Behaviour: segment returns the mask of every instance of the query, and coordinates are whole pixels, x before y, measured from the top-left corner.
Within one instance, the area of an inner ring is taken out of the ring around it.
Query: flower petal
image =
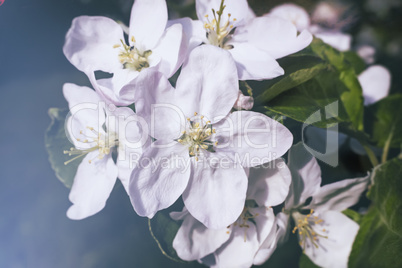
[[[202,42],[206,42],[207,38],[206,37],[206,32],[203,24],[202,21],[198,20],[190,20],[192,19],[185,17],[187,18],[182,18],[168,21],[167,26],[168,27],[177,23],[181,24],[183,28],[184,33],[184,37],[187,41],[188,47],[187,53],[190,53],[195,47],[199,46]]]
[[[307,207],[319,212],[322,211],[332,210],[335,211],[342,211],[354,205],[358,202],[360,198],[362,193],[366,190],[369,182],[369,176],[353,179],[347,179],[333,183],[325,185],[318,190],[314,195],[312,201]]]
[[[250,168],[249,183],[247,193],[247,199],[252,199],[256,201],[259,206],[267,206],[265,207],[275,206],[281,204],[286,198],[289,192],[289,187],[292,179],[290,171],[287,166],[285,162],[280,158],[261,166]]]
[[[153,53],[158,53],[161,59],[160,63],[157,68],[161,72],[169,78],[177,71],[182,64],[184,60],[187,55],[187,45],[186,40],[183,36],[183,32],[181,24],[174,24],[166,30],[164,34],[161,38],[158,44],[153,51]]]
[[[215,149],[216,153],[224,154],[233,161],[238,162],[240,159],[242,167],[251,167],[260,165],[276,159],[285,154],[292,144],[293,140],[293,136],[289,130],[281,124],[274,120],[262,114],[249,111],[238,111],[232,113],[215,125],[216,131],[215,140],[219,142]]]
[[[255,225],[250,223],[248,228],[233,227],[233,230],[229,240],[220,248],[214,253],[216,262],[216,265],[210,267],[251,267],[255,255],[259,247],[259,243],[258,238],[256,227]]]
[[[362,87],[364,99],[364,104],[367,105],[374,103],[383,98],[387,96],[389,93],[391,81],[391,75],[389,71],[384,67],[380,65],[373,65],[368,68],[364,71],[358,76],[359,81]]]
[[[279,76],[284,74],[284,70],[280,67],[277,61],[273,58],[266,52],[250,44],[244,43],[231,43],[235,47],[229,51],[232,55],[236,63],[239,79],[240,80],[256,80],[271,79]]]
[[[112,73],[116,70],[124,68],[118,60],[119,49],[113,46],[120,44],[122,39],[124,40],[123,32],[120,26],[114,21],[105,17],[99,17],[81,16],[74,19],[71,27],[67,33],[63,51],[68,60],[78,69],[84,72],[89,72],[99,70],[106,72]]]
[[[182,109],[186,116],[191,117],[196,112],[204,116],[213,123],[225,116],[229,113],[237,99],[239,89],[237,72],[235,63],[230,53],[222,49],[209,45],[204,45],[196,48],[191,52],[188,58],[183,65],[180,75],[177,82],[176,91],[176,101],[178,106]]]
[[[103,209],[116,181],[118,171],[111,157],[107,156],[102,159],[97,159],[98,152],[91,152],[82,161],[77,170],[73,185],[70,192],[69,197],[70,201],[74,204],[67,210],[67,215],[70,219],[79,220],[93,215]],[[94,160],[90,164],[89,160]]]
[[[291,172],[292,176],[292,181],[289,194],[285,203],[285,209],[293,208],[304,204],[307,199],[308,198],[315,195],[319,190],[321,182],[321,170],[316,160],[309,152],[305,150],[304,145],[305,144],[299,143],[289,150],[288,162],[288,166]]]
[[[225,8],[222,16],[223,20],[227,18],[227,14],[230,13],[232,18],[236,18],[237,24],[250,17],[250,15],[247,0],[237,0],[235,1],[225,1]],[[196,0],[196,10],[199,20],[206,21],[205,15],[208,15],[213,20],[212,14],[213,16],[212,9],[218,11],[220,7],[221,0]]]
[[[148,123],[149,129],[149,134],[156,139],[172,140],[179,138],[184,128],[186,122],[186,118],[183,112],[178,105],[175,105],[178,99],[182,100],[176,95],[181,95],[171,85],[166,77],[161,73],[154,70],[149,70],[145,72],[141,72],[137,78],[121,90],[121,95],[126,99],[134,99],[137,114],[143,118]]]
[[[70,112],[70,117],[68,117],[66,127],[69,134],[70,141],[74,144],[76,148],[87,149],[93,146],[93,144],[89,142],[83,142],[90,137],[95,137],[94,133],[87,127],[93,127],[98,133],[105,122],[105,114],[104,109],[105,105],[95,91],[87,87],[78,86],[74,84],[66,83],[63,87],[63,94],[69,104]]]
[[[173,241],[173,246],[177,253],[180,258],[187,261],[198,260],[214,252],[224,243],[230,238],[230,229],[226,228],[215,230],[206,228],[204,225],[189,214],[187,214]]]
[[[297,5],[292,3],[286,3],[281,5],[280,5],[273,8],[268,15],[275,16],[285,19],[293,23],[296,27],[299,32],[306,29],[310,26],[310,19],[309,15],[305,9],[300,6]]]
[[[135,0],[131,12],[130,23],[129,27],[130,31],[129,40],[131,41],[132,35],[135,39],[135,44],[138,44],[140,49],[148,50],[149,49],[153,49],[161,37],[165,29],[167,21],[168,16],[166,2],[165,0]]]
[[[139,161],[139,168],[134,169],[129,182],[129,193],[132,205],[137,213],[141,216],[145,216],[151,218],[155,215],[157,211],[167,208],[175,202],[183,192],[187,186],[191,171],[189,163],[188,148],[176,142],[173,146],[162,148],[158,148],[165,141],[156,141],[145,151]]]
[[[269,53],[273,58],[278,59],[301,50],[309,45],[313,38],[309,32],[305,30],[298,35],[296,27],[290,21],[273,16],[256,17],[247,27],[248,31],[248,41],[261,49]]]
[[[275,224],[271,231],[266,238],[261,244],[254,258],[253,265],[261,265],[267,261],[276,249],[278,243],[282,242],[287,233],[288,227],[289,216],[281,212],[276,216]]]
[[[306,240],[307,244],[305,250],[305,254],[317,265],[321,267],[336,268],[347,267],[349,255],[351,251],[354,240],[359,228],[358,224],[340,212],[332,211],[326,211],[318,216],[323,220],[323,224],[320,227],[316,226],[312,227],[316,233],[325,234],[329,238],[319,238],[317,242],[318,248],[311,244],[311,240]],[[324,227],[326,231],[322,232],[322,227]]]
[[[188,185],[183,194],[184,203],[190,214],[209,228],[216,229],[224,228],[234,222],[242,212],[246,196],[247,186],[247,178],[243,168],[236,166],[220,167],[216,167],[203,158],[198,161],[193,161],[193,172]]]
[[[351,47],[352,37],[351,35],[340,32],[335,31],[315,30],[313,29],[315,28],[310,28],[311,32],[313,33],[315,37],[322,39],[322,41],[341,51],[346,51],[350,50]]]

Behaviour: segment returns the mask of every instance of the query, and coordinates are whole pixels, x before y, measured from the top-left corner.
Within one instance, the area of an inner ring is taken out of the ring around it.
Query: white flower
[[[195,219],[185,208],[182,212],[174,212],[170,215],[176,220],[184,220],[174,239],[173,245],[179,257],[187,261],[197,260],[212,267],[250,267],[256,260],[258,263],[259,250],[268,237],[274,235],[276,230],[275,225],[275,217],[271,207],[282,203],[285,199],[288,193],[291,180],[291,173],[282,159],[278,159],[268,163],[267,167],[262,166],[248,169],[249,179],[246,201],[242,212],[236,221],[225,228],[216,230],[207,228],[200,222]],[[264,251],[268,248],[274,250],[276,247],[276,241],[271,238],[272,243],[264,247]]]
[[[196,0],[196,10],[199,21],[183,20],[177,22],[182,23],[185,32],[190,37],[190,49],[201,43],[217,46],[230,52],[236,63],[238,75],[240,80],[254,80],[271,79],[284,74],[284,70],[279,65],[275,59],[294,53],[306,47],[312,41],[312,37],[307,31],[303,31],[298,37],[296,28],[290,23],[280,18],[271,18],[261,17],[255,18],[250,9],[246,0],[227,1],[221,0]]]
[[[352,40],[350,35],[343,33],[336,29],[327,29],[315,24],[311,24],[309,16],[307,12],[301,7],[294,4],[288,3],[286,4],[280,5],[272,9],[270,13],[269,13],[264,16],[270,16],[279,17],[283,19],[287,20],[291,22],[297,27],[298,31],[303,31],[307,30],[314,34],[318,38],[322,39],[326,43],[341,51],[345,51],[350,50]]]
[[[165,0],[136,0],[132,8],[129,28],[128,43],[126,44],[122,28],[119,24],[109,18],[97,16],[83,16],[75,18],[66,36],[66,40],[63,50],[68,60],[77,68],[87,74],[95,89],[107,99],[117,105],[128,105],[134,101],[121,98],[120,93],[122,87],[137,77],[139,73],[154,68],[170,78],[177,70],[183,61],[186,54],[186,46],[181,24],[176,24],[167,28],[167,9]],[[99,79],[95,77],[95,71],[101,71],[113,74],[113,78]]]
[[[391,75],[388,69],[380,65],[372,65],[360,74],[359,74],[358,78],[361,85],[364,99],[364,105],[369,105],[376,102],[385,97],[389,94],[391,83]]]
[[[147,143],[145,141],[141,143],[141,134],[136,117],[131,109],[123,107],[110,110],[103,106],[104,103],[95,91],[86,87],[82,87],[72,84],[65,84],[63,88],[64,95],[69,104],[71,116],[69,117],[66,125],[69,136],[74,145],[70,150],[64,152],[72,157],[66,164],[72,161],[81,161],[74,179],[69,198],[73,204],[66,213],[69,218],[78,220],[93,215],[102,210],[118,176],[127,192],[129,177],[133,169],[130,165],[130,157],[139,157],[142,152],[142,145]],[[120,154],[115,163],[112,157],[113,152]],[[124,129],[116,127],[117,119],[120,124],[124,123]],[[140,143],[133,142],[140,141]]]
[[[321,180],[321,172],[317,162],[303,147],[303,144],[298,144],[289,151],[289,161],[288,165],[292,174],[292,181],[289,194],[285,202],[285,206],[283,212],[279,213],[277,218],[280,223],[281,235],[285,237],[286,229],[290,227],[289,221],[290,217],[296,225],[291,233],[298,235],[300,245],[307,256],[317,265],[323,267],[347,267],[348,258],[352,247],[353,242],[359,228],[358,224],[343,214],[342,211],[357,203],[362,193],[367,187],[369,181],[367,177],[352,179],[348,179],[325,185],[320,188]]]
[[[155,82],[146,84],[132,84],[137,92],[148,92],[136,98],[136,112],[154,124],[150,135],[157,139],[143,155],[139,162],[150,162],[147,166],[133,171],[130,181],[130,195],[135,210],[142,216],[152,217],[157,211],[169,207],[182,195],[186,207],[195,218],[210,228],[219,229],[232,223],[240,214],[243,208],[247,189],[247,177],[243,168],[259,165],[282,156],[292,144],[293,136],[284,126],[262,114],[246,111],[230,112],[238,96],[238,83],[235,64],[227,51],[211,46],[200,46],[193,50],[184,64],[175,89],[156,72],[146,80]]]

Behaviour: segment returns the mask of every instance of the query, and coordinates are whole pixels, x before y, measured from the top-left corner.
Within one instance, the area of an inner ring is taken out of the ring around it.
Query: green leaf
[[[48,112],[51,119],[51,123],[46,131],[45,136],[45,145],[49,156],[49,160],[51,164],[52,168],[55,172],[58,179],[63,182],[66,187],[71,188],[78,166],[83,159],[78,159],[69,163],[68,165],[63,164],[67,161],[71,159],[71,157],[63,153],[64,150],[68,150],[72,147],[72,143],[68,139],[64,127],[65,120],[68,113],[67,109],[50,108]]]
[[[311,261],[309,257],[304,254],[302,254],[299,261],[299,267],[302,268],[318,268],[321,266],[318,266]]]
[[[356,52],[352,51],[347,51],[342,53],[344,54],[346,60],[350,63],[354,70],[357,75],[363,72],[367,67],[365,62],[364,61]]]
[[[362,215],[359,213],[351,209],[347,209],[343,211],[342,212],[342,213],[357,223],[360,223],[362,218]]]
[[[297,121],[323,128],[326,128],[334,124],[340,124],[340,131],[352,136],[364,143],[367,144],[368,140],[368,136],[363,132],[363,103],[362,90],[354,68],[345,54],[338,51],[318,39],[314,39],[310,46],[302,51],[286,58],[289,62],[293,62],[297,63],[298,59],[305,58],[311,58],[320,59],[319,66],[325,66],[325,68],[321,69],[310,77],[304,83],[297,85],[290,89],[286,89],[289,84],[286,77],[279,80],[271,86],[279,87],[271,94],[269,89],[260,95],[263,100],[270,100],[264,103],[266,108],[269,112],[283,115],[291,118]],[[282,87],[287,90],[281,90]]]
[[[387,227],[402,238],[402,160],[397,158],[376,167],[372,174],[372,180],[373,184],[369,192],[369,198],[372,199],[374,205],[378,210],[379,214]]]
[[[373,134],[373,139],[378,147],[384,147],[388,141],[391,148],[400,148],[402,141],[402,94],[396,94],[387,97],[370,106],[368,109],[372,119],[373,124],[370,126],[368,131]]]
[[[254,91],[256,96],[255,101],[262,103],[267,102],[284,92],[309,80],[315,76],[328,66],[324,61],[317,57],[307,56],[301,56],[299,57],[286,57],[278,60],[279,64],[285,71],[284,75],[273,79],[260,82],[256,81],[250,81],[248,82]]]
[[[180,227],[179,223],[170,218],[169,214],[165,211],[159,211],[153,218],[148,220],[148,224],[151,235],[156,242],[163,255],[172,260],[178,262],[184,263],[184,261],[179,258],[175,250],[172,245],[177,232]]]
[[[365,267],[372,268],[384,267],[385,268],[402,267],[402,241],[401,237],[390,231],[381,219],[380,215],[375,207],[372,207],[367,214],[363,218],[357,235],[355,239],[349,259],[349,263],[348,267],[355,268]]]

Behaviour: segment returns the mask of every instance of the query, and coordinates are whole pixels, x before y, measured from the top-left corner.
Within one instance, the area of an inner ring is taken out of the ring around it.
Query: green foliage
[[[67,161],[71,159],[71,157],[63,153],[64,150],[69,150],[72,146],[71,142],[67,138],[64,126],[65,120],[68,113],[67,109],[50,108],[48,112],[51,119],[51,123],[46,131],[45,136],[45,144],[47,151],[49,155],[49,160],[53,169],[55,172],[57,177],[66,187],[71,188],[78,166],[83,159],[78,159],[69,163],[68,165],[63,164]]]
[[[318,266],[311,261],[309,257],[304,254],[302,254],[299,261],[299,267],[302,268],[318,268],[321,266]]]
[[[362,217],[362,215],[355,211],[351,209],[347,209],[343,211],[342,212],[342,213],[357,223],[360,224]]]
[[[262,103],[268,102],[280,94],[288,90],[309,80],[326,68],[326,64],[320,59],[316,57],[306,56],[296,56],[294,57],[287,57],[278,60],[279,64],[285,71],[284,75],[270,80],[260,81],[262,82],[254,81],[250,81],[248,82],[255,92],[257,96],[256,101]]]
[[[172,219],[171,219],[166,210],[157,213],[153,218],[148,220],[149,229],[151,234],[153,238],[156,242],[163,255],[174,261],[179,262],[184,262],[178,257],[176,252],[172,244],[177,232],[180,227],[180,224]]]
[[[355,71],[362,68],[357,58],[349,53],[341,53],[318,39],[314,39],[308,48],[282,60],[286,75],[266,82],[250,83],[251,87],[263,84],[265,89],[263,93],[257,91],[256,100],[262,102],[269,114],[284,115],[297,121],[323,128],[326,128],[334,124],[339,124],[341,131],[358,139],[366,144],[369,138],[363,131],[363,103],[362,90]]]
[[[400,148],[402,141],[402,94],[395,94],[383,99],[372,105],[368,109],[370,116],[370,120],[369,120],[371,124],[368,131],[372,133],[373,139],[378,147],[384,147],[388,142],[390,147],[395,148]]]
[[[378,213],[386,226],[402,238],[402,165],[402,160],[396,158],[376,167],[372,174],[372,180],[373,184],[369,192],[369,198],[373,200],[374,206],[378,209]]]
[[[402,240],[400,236],[389,230],[382,220],[378,210],[373,206],[363,218],[350,255],[348,267],[353,268],[367,267],[368,268],[393,268],[402,267]]]

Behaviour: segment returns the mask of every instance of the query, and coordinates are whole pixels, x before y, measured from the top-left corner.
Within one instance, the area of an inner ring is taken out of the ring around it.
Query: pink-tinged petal
[[[181,24],[174,24],[166,30],[164,34],[160,40],[158,44],[152,52],[160,55],[161,60],[158,66],[158,70],[164,74],[169,78],[177,71],[182,64],[184,60],[187,55],[187,45],[186,40],[183,36],[183,32]]]
[[[127,107],[120,107],[111,112],[110,117],[114,117],[117,122],[117,126],[116,133],[118,133],[119,144],[118,149],[118,156],[116,160],[116,164],[118,168],[118,176],[128,194],[129,179],[133,169],[138,166],[138,161],[141,156],[144,149],[149,145],[150,139],[148,132],[147,126],[145,126],[145,131],[143,131],[142,118],[138,117],[133,111],[133,110]]]
[[[179,18],[181,19],[170,20],[168,21],[167,26],[168,27],[177,23],[181,24],[183,28],[184,34],[184,38],[185,38],[188,45],[188,49],[187,53],[190,53],[195,47],[199,46],[202,42],[206,42],[207,38],[206,37],[206,31],[204,27],[203,22],[199,20],[192,20],[189,18]]]
[[[280,67],[277,61],[273,58],[266,52],[250,44],[244,43],[233,43],[234,48],[229,51],[233,57],[236,63],[239,79],[240,80],[256,80],[271,79],[279,76],[284,74],[284,70]]]
[[[250,22],[247,26],[248,32],[248,41],[263,50],[269,53],[273,58],[277,59],[302,50],[310,44],[313,38],[309,32],[305,30],[298,35],[296,27],[290,21],[273,16],[266,16],[264,17],[259,17]]]
[[[233,164],[225,167],[219,166],[214,166],[205,159],[200,159],[200,161],[193,161],[193,173],[186,189],[183,194],[184,203],[191,215],[204,224],[207,228],[216,229],[225,228],[236,220],[242,212],[246,196],[247,186],[247,178],[243,168]]]
[[[253,265],[261,265],[267,261],[273,253],[277,247],[278,243],[282,242],[282,241],[286,235],[288,228],[289,215],[280,212],[276,218],[275,224],[271,231],[266,238],[262,243],[254,258]]]
[[[63,51],[68,60],[78,69],[84,72],[89,72],[99,70],[106,72],[112,73],[116,70],[123,68],[122,64],[119,62],[118,55],[121,49],[117,48],[114,48],[114,45],[119,45],[124,38],[122,28],[114,21],[105,17],[99,17],[81,16],[74,19],[71,27],[67,33]]]
[[[78,168],[69,197],[70,201],[74,204],[67,210],[67,215],[70,219],[79,220],[93,215],[103,209],[116,181],[118,171],[111,157],[107,156],[102,159],[97,159],[98,152],[91,152],[82,161]],[[92,159],[91,163],[88,162]]]
[[[315,37],[322,39],[322,41],[341,51],[346,51],[350,50],[351,47],[352,37],[351,35],[336,31],[332,31],[324,30],[319,27],[315,25],[312,25],[309,30],[313,33]]]
[[[236,24],[238,24],[249,18],[250,15],[247,0],[239,0],[233,1],[225,1],[224,5],[226,6],[223,13],[222,18],[224,22],[227,18],[229,12],[231,15],[231,19],[236,19]],[[208,15],[210,21],[213,17],[212,9],[218,11],[220,7],[221,0],[196,0],[196,10],[198,18],[203,21],[207,21],[205,15]]]
[[[289,192],[289,187],[292,179],[290,171],[287,166],[285,162],[281,159],[277,159],[273,161],[261,166],[250,168],[249,183],[247,193],[247,198],[250,199],[255,200],[259,206],[267,206],[265,207],[275,206],[281,204],[286,198]]]
[[[332,211],[328,211],[318,215],[318,217],[324,221],[319,225],[314,225],[313,230],[318,234],[326,235],[328,238],[319,237],[317,241],[318,248],[313,245],[309,239],[306,240],[307,244],[305,250],[305,254],[317,265],[321,267],[338,268],[347,267],[349,257],[355,237],[357,234],[359,228],[358,224],[340,212]]]
[[[120,92],[122,88],[126,83],[130,82],[131,79],[135,79],[138,74],[138,72],[125,69],[118,69],[114,74],[113,78],[107,78],[96,80],[94,72],[88,72],[87,75],[91,83],[96,91],[106,102],[111,103],[118,106],[127,106],[133,103],[133,100],[128,98],[124,98]]]
[[[187,214],[173,241],[173,246],[177,253],[180,258],[184,260],[189,261],[198,260],[214,252],[231,237],[230,236],[231,229],[225,228],[220,229],[216,230],[206,228],[204,225],[189,214]]]
[[[318,212],[322,212],[330,210],[337,211],[342,211],[354,205],[358,202],[360,198],[362,193],[367,189],[369,182],[369,176],[353,179],[347,179],[333,183],[325,185],[318,190],[314,195],[312,200],[308,207]]]
[[[189,161],[188,149],[183,145],[176,143],[169,147],[157,148],[165,142],[160,140],[155,142],[147,149],[139,160],[138,167],[132,173],[129,184],[129,193],[132,205],[137,213],[141,216],[152,218],[158,211],[166,208],[173,204],[180,196],[186,188],[190,176],[191,168]]]
[[[261,165],[280,157],[288,151],[293,141],[293,136],[287,128],[278,122],[260,113],[248,111],[238,111],[232,113],[215,125],[216,131],[215,139],[219,144],[214,147],[216,152],[220,154],[224,154],[229,158],[245,167],[251,167]]]
[[[310,19],[309,15],[305,9],[300,6],[297,5],[292,3],[287,3],[280,5],[273,8],[268,15],[271,16],[276,16],[289,21],[294,24],[299,32],[300,32],[306,29],[310,26]]]
[[[233,108],[237,110],[250,110],[252,109],[254,104],[254,100],[253,97],[243,95],[241,91],[239,89],[238,98],[235,103]]]
[[[376,102],[385,97],[389,94],[391,83],[391,75],[389,71],[384,67],[380,65],[373,65],[368,68],[358,76],[359,81],[362,87],[363,94],[364,98],[364,104],[369,105]]]
[[[186,118],[183,112],[178,105],[174,104],[179,100],[182,100],[179,93],[171,85],[166,77],[162,73],[151,70],[145,72],[141,72],[137,78],[121,90],[121,95],[128,99],[134,99],[135,103],[136,113],[145,120],[149,127],[149,134],[153,137],[157,139],[173,140],[179,138],[183,130],[186,123]]]
[[[130,24],[129,28],[130,32],[129,37],[130,42],[132,42],[131,38],[134,37],[135,39],[135,45],[139,45],[139,49],[149,50],[147,49],[153,49],[156,45],[161,37],[165,29],[167,21],[168,15],[167,8],[165,0],[135,0],[131,11]]]
[[[291,172],[292,176],[292,181],[289,194],[285,203],[285,209],[297,207],[300,205],[303,205],[308,198],[313,196],[319,191],[321,182],[321,171],[316,159],[307,151],[305,149],[303,143],[298,143],[289,150],[288,162],[288,166]]]
[[[258,235],[257,232],[256,227],[252,222],[248,222],[249,228],[243,227],[242,229],[238,226],[233,227],[233,230],[229,240],[220,248],[214,253],[216,264],[210,267],[251,267],[253,262],[254,257],[259,247]]]
[[[230,53],[220,48],[208,45],[204,45],[194,49],[190,54],[188,58],[184,63],[179,77],[177,82],[176,91],[176,103],[184,112],[186,116],[191,117],[196,112],[204,117],[214,123],[229,113],[237,99],[239,89],[237,72],[235,63]]]
[[[104,110],[105,104],[94,90],[87,87],[78,86],[74,84],[66,83],[63,87],[63,93],[69,104],[70,111],[70,115],[67,120],[66,128],[68,132],[70,140],[76,148],[87,149],[94,146],[90,137],[97,138],[97,134],[93,133],[89,128],[91,127],[98,131],[105,122],[105,114]],[[86,143],[85,140],[91,141]]]

